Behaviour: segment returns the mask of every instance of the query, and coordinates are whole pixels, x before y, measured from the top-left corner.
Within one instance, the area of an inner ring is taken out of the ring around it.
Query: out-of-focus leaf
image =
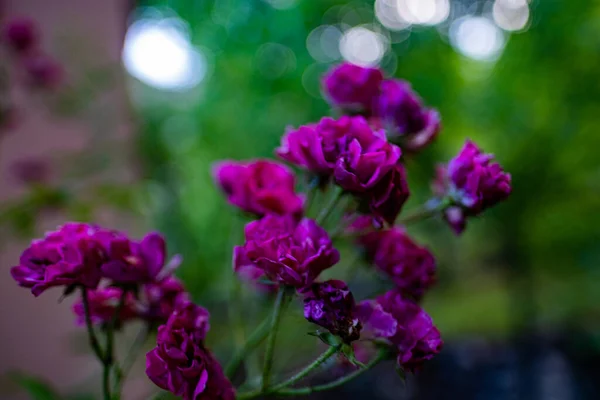
[[[330,346],[339,346],[340,344],[340,339],[334,335],[328,332],[317,331],[315,332],[311,332],[307,333],[311,336],[314,336],[318,338],[326,344]]]
[[[61,398],[51,386],[40,378],[23,374],[24,373],[14,373],[13,376],[13,380],[28,393],[32,400],[60,400]]]

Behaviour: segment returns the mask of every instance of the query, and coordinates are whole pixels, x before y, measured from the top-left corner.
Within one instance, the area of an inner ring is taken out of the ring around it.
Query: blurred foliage
[[[505,335],[510,329],[562,323],[584,324],[586,329],[597,329],[600,299],[600,245],[600,169],[597,152],[600,147],[600,81],[596,78],[600,56],[600,5],[594,1],[532,1],[531,24],[525,32],[511,34],[500,60],[491,64],[469,60],[455,52],[444,35],[432,28],[414,28],[403,42],[393,44],[384,66],[398,77],[409,80],[427,103],[440,109],[445,127],[436,143],[407,164],[413,195],[407,210],[426,199],[434,165],[452,158],[466,138],[474,139],[513,175],[514,191],[509,201],[486,213],[484,218],[473,220],[464,235],[457,239],[440,221],[429,221],[409,228],[417,238],[431,246],[439,261],[440,284],[427,296],[425,306],[446,336],[481,332],[492,336]],[[186,94],[161,93],[133,81],[132,94],[139,111],[140,141],[149,205],[160,229],[166,233],[174,250],[186,256],[179,275],[202,304],[225,311],[228,298],[225,289],[231,276],[231,246],[241,240],[243,222],[212,185],[210,166],[216,159],[270,157],[285,128],[317,120],[330,111],[318,90],[318,78],[331,65],[314,62],[306,48],[306,36],[317,26],[351,21],[355,24],[374,22],[371,1],[300,1],[290,9],[276,9],[262,0],[184,0],[140,1],[141,6],[168,6],[190,24],[194,43],[206,53],[211,71],[198,89]],[[273,43],[284,46],[285,51],[271,51]],[[212,311],[218,321],[228,314]]]

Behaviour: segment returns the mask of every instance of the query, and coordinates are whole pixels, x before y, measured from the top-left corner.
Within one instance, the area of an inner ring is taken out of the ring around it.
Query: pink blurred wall
[[[75,327],[70,309],[73,298],[58,304],[59,291],[50,291],[35,299],[29,291],[16,286],[9,274],[9,268],[16,263],[21,251],[28,243],[14,241],[3,244],[0,257],[3,272],[0,281],[0,320],[2,324],[0,331],[0,374],[15,370],[23,370],[48,380],[63,392],[79,387],[95,394],[99,385],[99,368],[91,357],[75,350],[74,347],[86,349],[86,343],[81,330]],[[85,62],[91,65],[119,64],[121,46],[131,2],[127,0],[7,0],[0,0],[0,15],[7,19],[13,16],[28,16],[38,21],[43,35],[44,48],[53,54],[64,52],[63,39],[67,35],[85,49]],[[8,172],[12,162],[22,157],[51,155],[64,150],[78,150],[84,145],[89,128],[85,123],[71,119],[59,120],[42,113],[30,103],[19,104],[25,117],[19,120],[17,127],[2,140],[0,148],[0,201],[18,196],[24,189],[13,181]],[[131,131],[126,112],[127,100],[121,78],[97,107],[108,107],[104,112],[110,118],[118,137],[126,143]],[[137,365],[137,377],[127,389],[125,399],[145,399],[149,389],[141,373],[143,366]],[[133,179],[133,169],[121,152],[110,161],[118,166],[115,179]],[[0,383],[0,399],[26,399],[6,379],[2,377]],[[38,222],[36,229],[38,235],[62,222],[64,217],[60,215],[49,215]],[[103,222],[119,228],[130,228],[131,221],[108,213],[102,216]]]

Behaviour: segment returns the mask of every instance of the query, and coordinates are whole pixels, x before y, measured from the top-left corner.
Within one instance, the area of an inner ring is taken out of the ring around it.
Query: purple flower
[[[362,209],[367,210],[375,219],[377,225],[384,221],[391,225],[393,225],[404,204],[407,200],[410,194],[404,166],[398,162],[383,178],[378,184],[362,196]]]
[[[49,233],[44,238],[34,240],[28,248],[21,255],[19,265],[11,268],[11,274],[21,287],[32,288],[32,293],[37,296],[50,287],[79,285],[91,288],[96,288],[101,278],[100,267],[104,261],[102,248],[95,239],[95,235],[101,230],[97,226],[79,223],[68,223]]]
[[[104,324],[112,321],[121,298],[124,291],[120,288],[114,287],[107,287],[94,290],[88,290],[88,296],[89,306],[92,323],[97,324]],[[125,298],[125,301],[117,319],[117,326],[121,326],[125,322],[129,320],[134,319],[138,316],[138,312],[136,304],[136,300],[132,292],[128,292]],[[77,317],[77,323],[80,325],[85,325],[85,311],[82,299],[73,304],[73,310]]]
[[[348,63],[344,63],[335,67],[324,76],[323,83],[323,88],[326,96],[330,103],[338,107],[351,111],[369,111],[375,98],[379,92],[380,86],[383,80],[383,74],[379,69],[362,67]]]
[[[208,326],[208,312],[201,307],[188,303],[183,311],[179,309],[173,313],[166,324],[159,327],[157,338],[157,346],[146,355],[146,374],[157,386],[174,394],[186,400],[235,400],[235,392],[233,387],[224,374],[220,365],[209,350],[204,346],[204,339]]]
[[[357,194],[366,192],[374,187],[395,167],[401,156],[400,148],[387,142],[384,131],[373,131],[363,117],[345,117],[351,120],[354,129],[347,131],[345,136],[341,137],[338,141],[339,154],[334,172],[335,182],[346,191]]]
[[[409,371],[413,372],[419,369],[424,361],[432,359],[436,354],[440,352],[443,345],[439,331],[434,325],[430,316],[415,302],[404,298],[398,292],[390,291],[374,300],[367,300],[360,303],[357,307],[357,312],[363,324],[365,332],[370,332],[373,338],[387,341],[397,353],[397,361],[400,366]]]
[[[64,71],[61,65],[52,57],[42,52],[35,52],[25,56],[21,61],[21,66],[28,84],[34,88],[51,90],[57,88],[63,81],[64,75]]]
[[[309,321],[325,328],[335,335],[340,337],[344,342],[348,343],[359,339],[362,326],[355,314],[355,302],[353,296],[345,282],[338,280],[330,280],[320,283],[314,283],[300,291],[304,296],[304,316]]]
[[[33,20],[26,18],[15,18],[6,23],[2,28],[2,41],[6,43],[10,49],[16,53],[23,53],[33,48],[37,43],[39,39],[39,34],[37,26]]]
[[[189,296],[184,287],[181,281],[174,277],[168,277],[162,281],[149,283],[144,285],[144,291],[147,304],[145,309],[142,314],[143,318],[150,321],[162,323],[166,321],[176,308],[185,303],[189,302]]]
[[[440,117],[437,111],[423,107],[421,100],[413,90],[408,82],[400,80],[385,80],[381,86],[381,91],[375,102],[373,113],[374,117],[379,119],[388,130],[388,134],[391,141],[399,143],[404,150],[411,151],[418,151],[430,143],[436,136],[440,129]]]
[[[429,250],[416,244],[402,228],[393,228],[388,230],[368,233],[359,238],[359,243],[364,247],[367,258],[373,262],[376,267],[390,277],[400,292],[415,299],[420,299],[426,290],[435,283],[436,262],[433,256]]]
[[[266,160],[258,160],[251,162],[242,162],[226,161],[216,164],[213,169],[213,174],[218,185],[225,193],[229,202],[243,210],[261,216],[268,214],[276,214],[283,215],[287,214],[302,215],[303,199],[295,193],[295,178],[293,172],[286,167],[278,163]]]
[[[40,184],[45,182],[48,180],[50,173],[48,163],[44,160],[32,158],[30,159],[23,159],[17,161],[11,165],[11,171],[16,180],[22,183],[30,185],[35,184]]]
[[[499,164],[492,162],[494,155],[483,153],[472,141],[467,141],[460,153],[448,163],[447,169],[439,168],[437,177],[433,184],[434,192],[448,196],[454,204],[445,210],[444,217],[455,231],[458,234],[462,232],[466,225],[466,217],[477,215],[488,208],[507,198],[511,192],[511,175],[503,171]]]
[[[180,264],[180,257],[175,257],[165,268],[166,254],[166,244],[164,238],[158,233],[149,233],[140,241],[133,241],[120,232],[107,232],[98,237],[106,252],[107,260],[101,267],[103,276],[119,283],[146,283],[155,281],[161,275],[166,276]]]
[[[249,264],[253,265],[264,272],[266,276],[274,282],[298,288],[304,287],[312,283],[321,272],[337,263],[339,259],[339,252],[334,248],[327,232],[312,220],[304,218],[298,223],[290,216],[280,216],[268,215],[259,220],[251,222],[245,226],[245,244],[234,248],[233,262],[235,271],[239,271]]]

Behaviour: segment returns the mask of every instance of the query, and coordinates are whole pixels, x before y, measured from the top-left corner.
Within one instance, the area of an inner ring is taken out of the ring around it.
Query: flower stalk
[[[273,362],[274,352],[277,334],[282,314],[287,298],[287,287],[280,287],[275,302],[269,330],[270,331],[265,352],[265,358],[263,370],[262,385],[262,390],[265,394],[270,383],[271,373]]]

